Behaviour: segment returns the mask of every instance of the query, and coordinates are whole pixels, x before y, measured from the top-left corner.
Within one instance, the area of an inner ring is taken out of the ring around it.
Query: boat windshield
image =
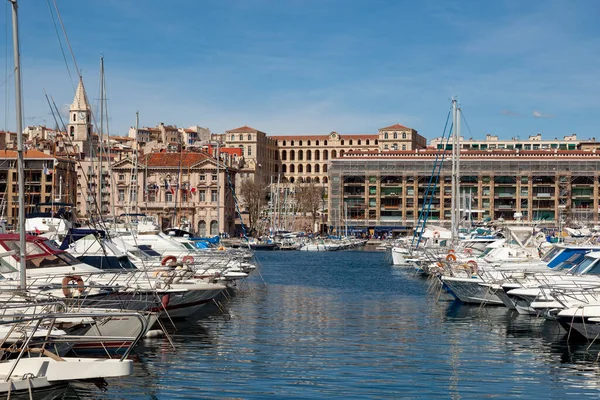
[[[140,245],[136,247],[140,250],[141,255],[148,257],[160,257],[161,255],[150,247],[151,246],[145,245]]]
[[[593,268],[589,268],[600,259],[592,257],[585,257],[583,261],[579,264],[572,268],[569,272],[572,274],[590,274],[595,275],[600,273],[600,270],[598,270],[598,264]],[[587,269],[591,269],[590,270],[586,272]]]
[[[553,259],[559,252],[563,250],[562,248],[558,247],[554,247],[543,256],[542,261],[546,262],[547,263]]]

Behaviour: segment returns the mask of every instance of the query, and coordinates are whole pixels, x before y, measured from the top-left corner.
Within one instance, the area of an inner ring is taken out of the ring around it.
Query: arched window
[[[295,181],[295,178],[293,177],[292,176],[289,180],[289,181],[292,185]]]
[[[308,140],[307,145],[310,146],[311,146],[311,140]]]
[[[341,150],[340,153],[340,157],[343,157],[344,153],[345,153],[344,150]]]
[[[247,140],[250,140],[248,141],[252,140],[252,135],[250,134],[247,135]]]
[[[90,137],[90,141],[91,140],[91,136],[92,134],[91,130],[91,126],[88,126],[87,132],[89,137]]]
[[[332,150],[331,153],[331,158],[336,158],[337,156],[337,152],[336,150]]]
[[[306,173],[312,173],[312,167],[309,163],[306,167]]]
[[[328,143],[327,140],[324,140],[324,146],[327,146]]]
[[[370,144],[370,140],[368,138],[366,141],[366,145],[369,145]]]
[[[407,137],[406,133],[402,133],[402,139],[406,139]]]
[[[291,141],[291,146],[294,146],[294,140]]]
[[[306,160],[308,160],[308,161],[312,160],[312,154],[311,150],[307,150],[306,153]]]
[[[353,142],[351,138],[349,141],[349,145],[353,145]]]
[[[287,173],[287,166],[288,165],[284,164],[282,166],[282,172],[283,174]]]
[[[298,153],[298,160],[303,160],[303,150],[299,150]]]
[[[323,150],[323,160],[328,160],[328,150]]]
[[[342,138],[341,143],[342,147],[343,146],[345,142]]]
[[[314,171],[316,173],[320,173],[320,166],[319,164],[315,164]]]
[[[327,177],[323,177],[323,183],[326,184],[328,183],[328,178]]]
[[[295,173],[295,166],[294,164],[290,164],[289,168],[289,172],[291,173]]]
[[[328,169],[327,164],[323,164],[323,173],[327,173]]]
[[[74,134],[74,128],[72,125],[70,128],[70,133],[72,137]]]
[[[402,146],[402,150],[406,150],[406,146],[404,143]]]
[[[304,183],[304,179],[301,177],[298,178],[298,183]]]
[[[290,150],[290,160],[293,160],[291,161],[295,160],[295,152],[294,150]]]
[[[210,224],[210,234],[212,235],[216,235],[219,233],[218,230],[218,223],[216,220],[212,220]]]
[[[386,143],[384,146],[384,150],[388,150],[388,146]]]
[[[379,140],[375,139],[375,145],[378,145],[378,141]]]
[[[204,220],[200,220],[198,224],[198,234],[202,237],[206,235],[206,223]]]
[[[282,145],[285,146],[286,146],[286,140],[283,140],[283,141]]]
[[[274,171],[276,174],[279,173],[279,165],[275,164],[274,167]]]
[[[315,160],[320,160],[320,152],[319,150],[315,150],[314,157]]]
[[[302,146],[303,143],[302,140],[299,140],[299,146]]]
[[[398,150],[398,145],[399,144],[396,143],[392,144],[392,150]]]
[[[235,135],[232,135],[231,138],[232,141],[235,141]]]
[[[76,120],[76,113],[73,113],[73,122],[77,121]]]
[[[361,143],[361,139],[358,139],[358,144],[360,147]]]
[[[303,170],[303,166],[304,165],[300,164],[298,166],[298,173],[300,174],[304,172]]]
[[[283,150],[281,154],[281,159],[283,160],[287,160],[287,151],[285,150]]]
[[[316,140],[316,146],[319,146],[319,140]]]
[[[304,177],[304,180],[306,183],[310,183],[311,182],[311,178],[310,177],[306,177],[305,179]]]
[[[320,183],[320,181],[319,177],[315,177],[314,180],[315,183]]]
[[[397,132],[394,132],[393,135],[393,139],[397,139],[398,137]]]
[[[388,134],[386,131],[384,134],[384,139],[388,139]]]

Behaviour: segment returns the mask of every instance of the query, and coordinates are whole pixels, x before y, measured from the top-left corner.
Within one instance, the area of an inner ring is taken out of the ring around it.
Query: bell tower
[[[89,105],[83,84],[82,78],[80,77],[73,102],[70,107],[69,118],[68,133],[73,141],[82,141],[91,140],[92,129],[91,118],[91,109]]]

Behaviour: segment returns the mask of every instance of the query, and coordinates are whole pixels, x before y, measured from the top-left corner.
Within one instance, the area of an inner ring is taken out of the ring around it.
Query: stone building
[[[29,213],[33,211],[36,204],[53,202],[63,202],[75,204],[77,189],[77,179],[74,161],[66,158],[56,158],[36,150],[29,150],[24,152],[25,172],[25,202],[26,206],[25,213]],[[17,152],[13,150],[0,150],[0,217],[7,222],[9,228],[17,228],[19,211],[18,204],[18,195]]]
[[[200,235],[213,235],[223,232],[233,235],[235,227],[235,205],[233,193],[236,169],[232,168],[203,152],[169,152],[163,151],[140,156],[136,166],[133,158],[124,159],[115,163],[112,168],[115,187],[111,194],[116,216],[125,213],[143,213],[156,217],[163,228],[174,226],[187,226]]]

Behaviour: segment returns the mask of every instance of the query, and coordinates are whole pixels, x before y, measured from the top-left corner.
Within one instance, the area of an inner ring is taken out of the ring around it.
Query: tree
[[[324,200],[325,188],[316,184],[313,180],[309,183],[303,184],[296,189],[296,199],[299,210],[304,213],[311,213],[312,221],[311,229],[314,228],[317,216],[317,212],[320,210]]]
[[[261,212],[267,203],[268,186],[259,180],[255,181],[254,179],[246,179],[241,184],[239,193],[243,199],[243,202],[248,212],[249,225],[250,229],[255,229]]]

